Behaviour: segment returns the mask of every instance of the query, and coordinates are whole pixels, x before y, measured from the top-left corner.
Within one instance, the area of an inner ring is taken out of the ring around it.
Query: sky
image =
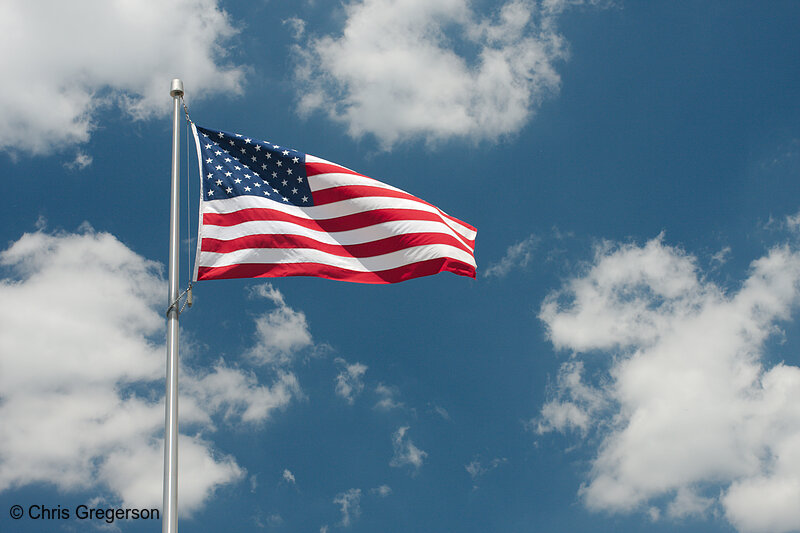
[[[423,198],[477,228],[475,280],[446,273],[390,285],[367,285],[301,277],[198,282],[193,305],[181,314],[179,514],[183,531],[352,532],[800,532],[800,31],[800,2],[637,2],[622,0],[296,0],[139,0],[32,1],[0,3],[0,176],[7,195],[0,227],[0,531],[152,531],[161,525],[149,520],[80,520],[75,508],[160,508],[162,480],[172,78],[182,78],[189,115],[199,125],[265,139],[342,164]],[[193,145],[181,130],[181,287],[188,283],[196,241],[199,181]],[[49,519],[30,517],[33,506],[50,509]],[[19,521],[9,515],[14,504],[25,510]]]

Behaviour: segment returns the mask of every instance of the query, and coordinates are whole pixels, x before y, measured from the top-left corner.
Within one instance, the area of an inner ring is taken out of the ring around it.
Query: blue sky
[[[800,55],[800,3],[708,2],[687,4],[608,1],[364,0],[236,3],[222,0],[64,3],[44,0],[0,7],[0,49],[6,59],[0,97],[0,170],[6,189],[0,264],[0,530],[73,531],[87,526],[78,520],[11,520],[10,506],[160,507],[161,502],[164,348],[172,77],[183,78],[191,118],[200,125],[265,138],[339,163],[418,195],[477,228],[477,280],[444,274],[383,287],[307,278],[210,281],[196,284],[193,308],[181,315],[181,529],[322,532],[800,531],[800,329],[796,321],[800,292]],[[184,241],[196,236],[197,168],[182,133],[182,180]],[[135,532],[161,526],[139,520],[115,523],[111,529]],[[182,251],[182,284],[189,278],[190,258]]]

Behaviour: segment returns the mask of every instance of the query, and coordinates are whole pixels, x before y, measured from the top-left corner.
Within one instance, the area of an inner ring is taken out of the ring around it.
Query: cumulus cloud
[[[109,234],[86,229],[81,233],[48,234],[41,230],[23,236],[0,253],[0,367],[0,481],[0,490],[36,483],[51,484],[62,491],[108,491],[128,506],[160,506],[163,453],[164,314],[166,287],[160,265],[142,258]],[[219,452],[206,438],[215,430],[215,421],[250,423],[266,420],[275,409],[285,406],[297,391],[297,381],[288,373],[279,374],[272,386],[261,385],[252,374],[228,367],[221,361],[207,372],[184,365],[181,381],[180,491],[182,513],[187,514],[199,509],[217,487],[243,479],[244,472],[232,457]]]
[[[277,309],[256,318],[256,335],[257,341],[248,354],[252,360],[260,364],[283,365],[290,363],[298,352],[313,345],[312,339],[305,315],[302,311],[298,311],[287,305],[281,292],[269,283],[264,283],[251,290],[254,295],[268,299],[274,303]]]
[[[286,482],[292,484],[296,484],[296,480],[294,475],[290,470],[286,469],[285,468],[282,475],[282,479]]]
[[[800,301],[800,253],[787,246],[775,247],[752,264],[748,275],[737,290],[724,290],[702,275],[693,256],[666,244],[661,236],[643,245],[600,245],[591,264],[543,302],[540,314],[554,347],[572,352],[574,361],[562,366],[553,400],[544,405],[536,425],[540,432],[579,429],[585,437],[591,428],[598,437],[587,442],[599,442],[588,478],[579,492],[588,508],[616,512],[640,511],[677,518],[705,513],[718,506],[731,525],[742,531],[780,532],[800,529],[800,367],[784,363],[766,364],[765,344]],[[585,376],[580,361],[592,361],[598,370],[591,376]]]
[[[523,268],[527,266],[532,258],[532,252],[536,247],[539,240],[534,234],[525,239],[509,247],[501,260],[490,265],[484,272],[484,277],[496,277],[500,278],[505,276],[511,271],[518,268]]]
[[[368,134],[375,136],[385,150],[396,143],[413,138],[433,140],[467,136],[476,140],[493,140],[518,131],[525,125],[544,99],[560,90],[560,78],[554,65],[567,56],[567,46],[556,27],[557,17],[565,3],[510,0],[489,18],[480,18],[466,0],[351,0],[344,5],[346,19],[341,34],[319,36],[315,33],[295,49],[302,61],[296,71],[301,112],[323,111],[332,119],[345,125],[349,134],[356,139]]]
[[[91,156],[80,151],[78,151],[75,158],[72,162],[65,163],[64,166],[71,170],[82,170],[86,168],[92,164],[93,160]]]
[[[607,402],[604,391],[598,388],[587,385],[583,378],[584,369],[582,361],[571,361],[562,364],[557,377],[557,384],[554,390],[555,397],[544,405],[541,410],[542,417],[536,422],[536,431],[541,434],[554,430],[562,432],[569,430],[577,430],[585,434],[589,429],[594,419]]]
[[[33,0],[24,2],[3,2],[0,6],[0,50],[4,58],[4,75],[0,90],[0,150],[38,154],[56,152],[68,146],[86,142],[95,128],[97,110],[112,105],[118,106],[134,119],[141,119],[167,111],[171,103],[168,93],[170,79],[180,76],[185,82],[189,99],[215,92],[241,92],[245,69],[227,62],[225,44],[235,33],[226,13],[217,5],[217,0],[142,0],[135,2],[120,0],[87,0],[79,2],[62,2],[58,0]]]
[[[408,426],[401,427],[393,434],[392,439],[394,453],[389,466],[396,467],[410,466],[417,472],[428,454],[424,451],[416,447],[407,435]]]
[[[349,527],[355,519],[359,518],[361,510],[360,507],[361,489],[353,488],[345,492],[340,493],[334,498],[333,502],[340,506],[342,517],[340,524],[343,527]]]
[[[396,388],[379,383],[375,388],[375,392],[379,398],[374,407],[376,409],[384,411],[388,411],[393,409],[405,407],[403,403],[398,401],[395,397],[399,394]]]
[[[351,405],[354,403],[355,399],[364,389],[363,376],[368,368],[365,364],[357,363],[349,364],[344,360],[338,357],[335,362],[345,367],[337,376],[335,389],[336,394],[345,399]]]
[[[378,487],[371,489],[372,494],[376,494],[381,497],[388,497],[392,492],[392,488],[385,484]]]
[[[508,461],[504,456],[503,458],[495,458],[487,463],[478,458],[473,459],[469,464],[465,465],[465,469],[470,476],[473,482],[473,489],[478,489],[478,480]]]

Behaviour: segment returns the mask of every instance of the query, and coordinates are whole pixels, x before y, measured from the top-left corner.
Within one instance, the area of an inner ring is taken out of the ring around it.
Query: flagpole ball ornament
[[[182,97],[184,94],[184,89],[183,84],[181,80],[176,78],[177,79],[173,79],[171,83],[170,94],[173,98],[178,97]]]

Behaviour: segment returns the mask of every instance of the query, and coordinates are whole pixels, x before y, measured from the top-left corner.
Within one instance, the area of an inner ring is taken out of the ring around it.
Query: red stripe
[[[278,210],[263,208],[250,208],[223,214],[209,213],[203,214],[203,225],[210,226],[231,227],[245,222],[278,221],[291,223],[302,227],[328,233],[353,230],[391,221],[409,221],[407,220],[442,222],[441,217],[431,212],[408,209],[379,209],[327,219],[308,219],[289,214]],[[474,247],[474,242],[467,239],[469,251]]]
[[[245,264],[234,265],[222,267],[198,267],[198,280],[244,278],[269,277],[311,276],[343,281],[376,284],[394,283],[418,277],[431,275],[446,271],[459,275],[475,278],[475,270],[472,266],[450,258],[438,258],[411,264],[388,270],[372,272],[356,272],[349,270],[316,263]]]
[[[365,178],[372,179],[367,176],[332,163],[322,162],[306,162],[305,167],[307,176],[311,176],[330,173],[341,173],[361,176]]]
[[[459,248],[472,255],[472,250],[463,245],[461,241],[449,235],[438,233],[406,233],[359,244],[343,245],[323,243],[309,237],[289,234],[263,234],[251,235],[229,240],[206,238],[202,239],[201,248],[202,252],[228,253],[244,249],[289,249],[293,248],[314,249],[334,255],[344,257],[364,258],[377,256],[412,247],[436,244],[444,244]]]
[[[477,231],[474,227],[464,222],[441,211],[438,207],[408,193],[401,191],[366,185],[348,185],[346,186],[334,187],[313,192],[314,205],[323,205],[349,199],[368,197],[385,197],[406,199],[418,202],[436,209],[442,216],[466,227],[473,231]]]
[[[407,199],[419,202],[429,206],[431,205],[408,193],[401,191],[368,185],[347,185],[318,190],[313,192],[314,205],[321,205],[349,199],[368,197],[386,197]]]

